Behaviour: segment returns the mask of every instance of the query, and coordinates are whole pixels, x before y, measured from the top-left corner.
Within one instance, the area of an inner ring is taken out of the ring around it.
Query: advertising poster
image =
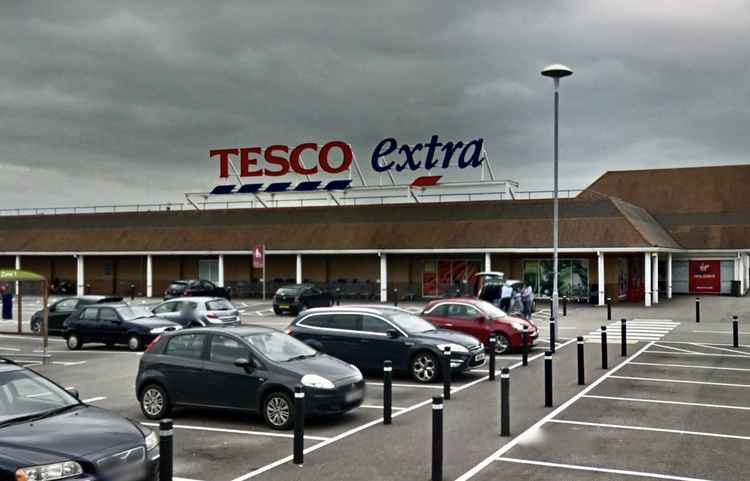
[[[699,260],[697,261],[690,261],[690,269],[689,286],[691,294],[719,294],[721,290],[721,263],[717,260]]]

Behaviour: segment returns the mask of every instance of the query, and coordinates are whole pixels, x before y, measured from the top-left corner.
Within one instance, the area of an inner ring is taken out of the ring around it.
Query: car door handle
[[[367,339],[359,339],[359,342],[362,343],[368,343],[371,341]]]

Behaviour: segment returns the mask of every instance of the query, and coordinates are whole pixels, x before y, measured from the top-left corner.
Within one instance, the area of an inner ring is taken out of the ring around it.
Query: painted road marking
[[[173,426],[176,429],[191,430],[235,434],[239,434],[255,436],[260,436],[286,438],[294,438],[294,435],[285,433],[258,431],[254,431],[209,427],[177,424]],[[307,439],[319,441],[326,441],[330,439],[325,437],[304,435],[304,438]],[[142,422],[141,424],[148,427],[159,427],[159,423],[154,423]]]
[[[694,330],[691,332],[695,333],[699,333],[720,334],[731,334],[734,332],[732,331],[725,331],[705,330]],[[750,332],[744,331],[739,331],[739,335],[740,334],[750,335]]]
[[[660,378],[639,377],[633,376],[616,376],[614,375],[610,378],[616,379],[631,380],[655,382],[670,383],[679,383],[703,385],[708,385],[728,387],[733,387],[750,388],[750,384],[723,383],[702,381],[680,380]]]
[[[634,319],[627,322],[627,331],[626,336],[628,341],[658,341],[681,323],[667,320],[645,319]],[[621,340],[621,321],[615,321],[607,324],[607,341],[618,342]],[[590,343],[601,343],[601,330],[597,329],[584,336],[585,340]]]
[[[549,422],[554,423],[586,426],[628,430],[659,432],[684,435],[691,435],[709,437],[714,437],[730,439],[746,440],[750,440],[750,436],[731,435],[727,434],[703,432],[681,430],[673,429],[655,428],[640,426],[622,425],[603,423],[598,423],[579,421],[555,419],[551,419]]]
[[[663,367],[675,367],[679,368],[700,369],[720,370],[737,371],[750,371],[750,369],[746,368],[719,367],[715,366],[691,365],[664,363],[631,362],[632,365],[658,366]]]
[[[525,437],[534,436],[542,426],[569,407],[585,395],[640,355],[648,349],[654,343],[648,343],[631,357],[625,360],[611,370],[605,373],[592,383],[541,419],[504,445],[496,451],[455,480],[457,481],[467,481],[518,444]]]
[[[591,395],[587,395],[583,398],[588,398],[608,400],[615,400],[633,402],[639,402],[661,404],[690,406],[716,408],[739,410],[750,410],[750,407],[742,406],[705,403],[683,402],[679,401],[661,400],[635,398],[612,396]]]
[[[384,409],[384,406],[380,405],[375,405],[363,404],[359,406],[359,407],[367,409],[380,409],[380,410]],[[394,410],[403,410],[406,408],[392,406],[393,411]]]
[[[107,398],[108,397],[100,396],[99,397],[95,397],[87,399],[82,400],[82,402],[87,404],[99,401],[106,400]]]
[[[495,460],[501,462],[506,462],[559,468],[572,470],[596,472],[633,476],[648,478],[662,479],[680,481],[711,481],[700,478],[685,477],[645,472],[597,467],[565,464],[540,461],[535,461],[515,458],[501,457]]]
[[[657,347],[686,353],[695,353],[695,351],[692,351],[674,347],[669,346],[661,345],[661,343],[654,344],[654,346]]]
[[[19,352],[22,350],[18,348],[16,348],[4,347],[0,346],[0,350],[11,351],[15,352]]]
[[[442,390],[444,386],[440,385],[430,385],[410,384],[396,383],[392,383],[392,387],[405,388],[415,388],[434,389],[438,389]],[[364,384],[379,387],[383,387],[383,383],[373,382],[367,382]]]
[[[698,347],[702,347],[707,348],[724,351],[733,353],[742,354],[746,356],[750,356],[750,352],[745,352],[737,350],[707,345],[708,344],[691,343],[691,345]]]
[[[710,353],[688,352],[659,351],[657,350],[649,350],[648,353],[662,354],[675,355],[688,355],[697,356],[718,357],[741,358],[746,358],[750,357],[750,356],[746,355],[732,354]]]

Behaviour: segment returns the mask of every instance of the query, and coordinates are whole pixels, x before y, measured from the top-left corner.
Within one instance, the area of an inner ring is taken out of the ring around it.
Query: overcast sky
[[[208,158],[209,148],[259,146],[339,139],[351,142],[364,169],[369,172],[372,149],[385,136],[410,144],[428,141],[432,133],[447,141],[483,138],[497,176],[519,180],[522,189],[546,189],[552,186],[552,83],[538,73],[548,63],[567,63],[576,73],[563,81],[561,95],[561,187],[582,188],[605,170],[745,163],[750,149],[750,1],[638,1],[518,1],[300,0],[191,2],[185,1],[3,1],[0,6],[0,204],[10,207],[180,201],[185,191],[204,191],[220,183],[217,160]]]

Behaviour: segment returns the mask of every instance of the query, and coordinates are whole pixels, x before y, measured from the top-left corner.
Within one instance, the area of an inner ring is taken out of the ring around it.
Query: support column
[[[644,307],[651,307],[651,295],[652,275],[651,271],[652,263],[651,255],[648,251],[644,255],[644,274],[643,278],[644,284],[644,292],[645,296],[644,301]]]
[[[598,277],[598,305],[601,306],[605,305],[605,283],[604,260],[604,255],[601,251],[597,253]]]
[[[380,256],[380,302],[387,302],[388,299],[387,294],[388,294],[387,287],[387,256],[385,253],[381,253]]]
[[[302,281],[302,255],[297,253],[296,258],[296,283],[301,285]]]
[[[81,296],[85,295],[85,289],[84,266],[84,255],[76,255],[77,265],[76,283],[77,287],[77,295]]]
[[[672,300],[672,274],[673,276],[672,269],[672,253],[668,253],[667,264],[667,298]]]
[[[219,254],[218,259],[218,275],[217,286],[220,287],[224,287],[224,256]]]
[[[652,273],[653,271],[652,294],[652,304],[659,304],[659,270],[658,259],[659,261],[658,253],[654,253],[652,257],[653,261],[653,266]]]
[[[488,251],[485,254],[484,266],[484,270],[487,272],[491,271],[491,255]]]
[[[147,255],[146,264],[146,296],[149,298],[153,297],[153,274],[152,259],[152,255]]]
[[[20,271],[21,267],[21,256],[16,254],[15,259],[15,269]],[[20,292],[20,283],[16,281],[15,286],[15,292],[16,296],[18,296]]]

